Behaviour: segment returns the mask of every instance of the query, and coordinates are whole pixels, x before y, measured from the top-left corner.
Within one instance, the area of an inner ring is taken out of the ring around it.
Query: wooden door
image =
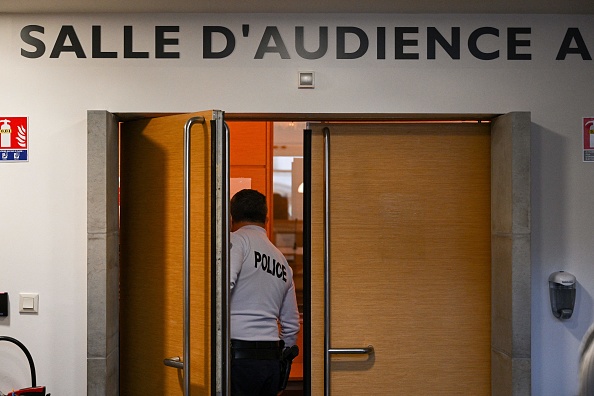
[[[490,395],[490,325],[491,321],[490,284],[490,133],[488,124],[414,124],[320,124],[312,127],[311,242],[312,333],[311,355],[311,395],[323,395],[325,386],[324,371],[325,344],[324,339],[324,281],[328,281],[330,289],[330,348],[362,348],[372,345],[375,352],[369,355],[329,355],[330,395]],[[324,128],[329,128],[329,237],[330,277],[324,278]]]
[[[120,232],[120,277],[120,395],[183,395],[183,370],[165,366],[163,359],[176,356],[183,357],[184,295],[184,211],[183,207],[184,187],[184,126],[189,117],[204,116],[205,122],[193,124],[191,132],[191,188],[190,231],[191,270],[190,285],[191,350],[190,381],[191,395],[211,395],[211,245],[210,166],[212,110],[200,113],[168,116],[123,123],[120,128],[121,142],[120,181],[121,187]]]

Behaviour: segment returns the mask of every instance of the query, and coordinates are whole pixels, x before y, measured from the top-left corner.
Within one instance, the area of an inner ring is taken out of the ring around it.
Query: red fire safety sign
[[[28,117],[6,117],[0,116],[0,162],[7,161],[28,161]]]

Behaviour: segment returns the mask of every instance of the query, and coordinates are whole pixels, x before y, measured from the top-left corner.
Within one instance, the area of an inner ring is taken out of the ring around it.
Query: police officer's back
[[[264,228],[267,217],[266,196],[254,190],[246,189],[235,194],[231,201],[231,268],[230,273],[231,295],[232,392],[232,396],[257,395],[276,395],[279,389],[280,377],[280,360],[283,348],[295,346],[299,325],[299,317],[292,271],[282,253],[269,241]]]

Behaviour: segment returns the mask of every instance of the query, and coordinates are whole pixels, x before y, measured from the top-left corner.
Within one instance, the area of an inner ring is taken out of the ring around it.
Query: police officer
[[[230,315],[231,323],[231,396],[275,396],[279,390],[280,372],[280,358],[283,346],[288,347],[295,345],[300,326],[294,283],[291,269],[282,253],[270,242],[264,228],[267,218],[266,196],[255,190],[245,188],[234,195],[230,203],[231,221],[230,285],[231,289]]]

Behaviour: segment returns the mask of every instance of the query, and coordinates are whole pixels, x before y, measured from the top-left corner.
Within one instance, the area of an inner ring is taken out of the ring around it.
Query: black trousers
[[[234,359],[232,359],[231,368],[231,396],[276,396],[278,392],[280,377],[280,364],[279,360]]]

